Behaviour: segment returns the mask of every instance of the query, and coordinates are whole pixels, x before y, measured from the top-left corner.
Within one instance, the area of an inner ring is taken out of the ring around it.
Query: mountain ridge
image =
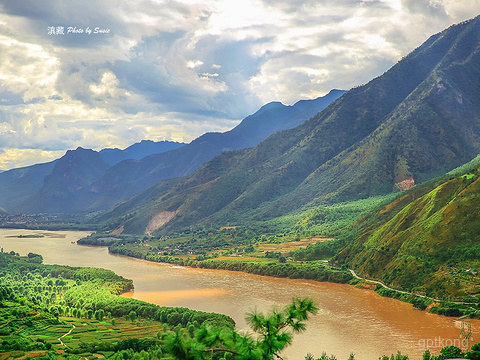
[[[149,188],[150,199],[140,194],[131,201],[132,207],[126,202],[97,219],[118,224],[118,219],[128,214],[129,218],[124,224],[126,231],[142,232],[149,218],[162,211],[174,211],[178,214],[162,228],[166,232],[185,227],[212,222],[219,224],[271,219],[299,209],[324,203],[351,200],[390,193],[399,181],[412,177],[418,182],[428,180],[468,161],[480,152],[480,101],[478,87],[480,72],[478,68],[480,21],[479,17],[434,35],[382,75],[362,86],[352,89],[319,114],[292,130],[285,130],[272,135],[254,148],[220,155],[168,189],[166,185],[158,185],[158,191]],[[140,209],[138,205],[140,196],[145,200]],[[467,50],[460,52],[454,50],[459,46]]]
[[[103,159],[99,153],[93,150],[79,147],[75,150],[68,150],[65,155],[56,161],[51,173],[45,177],[42,187],[34,194],[18,206],[24,211],[29,213],[42,212],[57,212],[57,203],[67,203],[70,208],[76,209],[80,207],[85,198],[78,198],[75,194],[81,189],[98,179],[106,170],[109,166]]]
[[[313,100],[305,100],[299,105],[303,109],[299,110],[294,106],[287,106],[277,102],[266,104],[255,113],[247,117],[233,129],[223,133],[206,133],[195,139],[189,144],[181,148],[160,154],[151,155],[139,161],[129,160],[115,165],[96,183],[92,185],[92,190],[98,197],[97,202],[91,206],[92,210],[107,209],[135,194],[145,190],[163,180],[189,175],[204,163],[226,151],[234,150],[254,146],[272,133],[299,125],[345,93],[344,91],[334,89],[324,96]]]
[[[28,199],[36,194],[42,187],[44,183],[45,177],[50,175],[59,159],[50,162],[37,164],[9,170],[0,173],[0,202],[5,208],[15,212],[24,212],[28,210],[21,204],[26,204],[29,208]],[[109,162],[109,157],[113,159],[123,159],[129,156],[140,156],[137,154],[149,152],[144,146],[146,143],[148,148],[157,150],[165,149],[164,143],[167,143],[167,147],[175,146],[176,143],[160,141],[153,144],[151,141],[144,141],[134,144],[124,150],[116,149],[104,149],[98,152],[104,161]],[[80,146],[79,149],[84,149]]]
[[[328,95],[312,100],[302,100],[298,102],[300,109],[275,102],[264,105],[259,111],[247,117],[234,128],[224,133],[207,133],[194,140],[189,144],[181,144],[165,141],[160,142],[144,141],[134,144],[123,150],[115,149],[104,149],[99,152],[100,157],[110,165],[99,178],[96,174],[90,183],[84,182],[73,191],[44,185],[44,180],[54,169],[60,159],[56,160],[49,165],[30,167],[21,170],[16,169],[0,174],[0,184],[5,185],[0,190],[0,205],[13,212],[53,212],[57,213],[88,212],[106,209],[162,180],[188,174],[213,157],[227,150],[252,146],[275,131],[296,126],[307,119],[343,94],[343,90],[332,90]],[[27,171],[32,179],[28,182],[18,182],[18,178]],[[61,191],[69,198],[68,202],[62,201],[52,193]],[[58,172],[57,175],[61,177],[70,176]],[[46,198],[50,198],[53,203],[47,204]],[[59,181],[58,186],[67,186]],[[89,169],[84,166],[84,171],[88,173]],[[1,191],[8,188],[9,192]],[[22,196],[12,196],[16,193]]]
[[[142,140],[139,142],[133,144],[122,150],[117,148],[108,148],[100,150],[99,152],[103,159],[111,166],[128,159],[139,160],[152,154],[165,152],[171,150],[182,147],[186,144],[184,143],[169,141],[164,140],[164,141],[155,142],[151,140]]]

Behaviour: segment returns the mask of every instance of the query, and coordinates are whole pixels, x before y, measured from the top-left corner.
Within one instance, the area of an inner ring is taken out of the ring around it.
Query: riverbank
[[[46,264],[61,264],[73,266],[103,267],[134,281],[135,289],[134,298],[163,306],[180,307],[224,314],[233,318],[241,331],[248,329],[248,325],[245,321],[245,314],[256,309],[263,311],[288,304],[294,296],[311,297],[320,309],[319,313],[309,321],[306,332],[296,336],[293,344],[285,350],[283,359],[303,359],[306,353],[319,354],[323,352],[336,355],[338,359],[346,359],[353,351],[357,360],[378,359],[381,355],[399,351],[413,359],[422,359],[423,351],[420,347],[422,339],[458,339],[460,330],[459,323],[445,316],[436,316],[414,309],[410,304],[379,296],[372,291],[365,291],[349,285],[298,279],[276,278],[269,276],[259,276],[237,271],[212,270],[171,265],[110,254],[106,247],[79,246],[72,243],[89,234],[85,232],[60,232],[56,235],[37,239],[12,237],[14,235],[33,234],[37,231],[2,229],[0,233],[0,245],[7,251],[13,251],[26,255],[30,252],[42,253]],[[480,334],[480,321],[470,320],[473,334]],[[71,326],[63,329],[55,339],[69,330]],[[441,347],[429,348],[436,355]],[[265,258],[266,262],[275,260]]]
[[[423,295],[391,288],[379,281],[360,277],[351,269],[333,267],[322,261],[307,261],[299,263],[288,262],[283,264],[276,261],[260,261],[256,259],[244,260],[241,256],[230,260],[219,258],[200,260],[195,258],[160,255],[151,251],[144,252],[136,251],[123,247],[109,246],[109,253],[160,263],[164,263],[195,268],[237,271],[246,273],[281,278],[299,279],[348,284],[361,288],[374,291],[380,295],[412,304],[414,308],[434,314],[457,318],[462,317],[476,319],[480,319],[480,311],[477,304],[466,302],[456,302],[433,298]],[[371,284],[376,285],[372,288]]]
[[[391,288],[382,282],[377,280],[370,279],[358,276],[353,269],[349,269],[354,278],[360,281],[360,282],[357,286],[373,290],[382,296],[393,298],[402,301],[410,303],[417,309],[427,311],[434,314],[458,318],[464,318],[480,319],[480,310],[477,303],[456,301],[450,301],[429,297],[425,295],[415,293]],[[375,287],[365,286],[365,284],[375,285]]]

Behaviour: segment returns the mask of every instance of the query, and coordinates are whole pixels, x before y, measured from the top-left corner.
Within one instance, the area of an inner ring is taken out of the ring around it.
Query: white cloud
[[[5,170],[10,169],[14,167],[18,168],[19,167],[28,166],[34,163],[43,163],[51,161],[60,157],[64,155],[65,151],[46,151],[38,149],[22,149],[11,148],[7,149],[0,149],[0,169]]]
[[[379,75],[430,36],[454,23],[476,16],[480,11],[480,0],[327,0],[318,1],[282,0],[161,0],[123,1],[114,5],[109,1],[62,2],[57,0],[4,2],[0,6],[0,143],[3,150],[0,160],[6,167],[26,163],[18,157],[6,155],[10,149],[34,162],[34,154],[38,152],[39,160],[49,158],[44,151],[54,154],[75,147],[124,147],[142,139],[171,139],[189,141],[207,131],[225,131],[268,101],[280,101],[289,104],[303,98],[313,98],[324,94],[333,88],[347,89],[366,82]],[[47,26],[108,27],[110,34],[47,35]]]

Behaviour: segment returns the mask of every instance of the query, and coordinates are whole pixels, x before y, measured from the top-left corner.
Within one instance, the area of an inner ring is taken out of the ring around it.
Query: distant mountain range
[[[79,172],[75,169],[80,165],[85,173],[83,175],[87,181],[82,181],[80,185],[76,184],[75,188],[88,185],[90,181],[104,174],[105,170],[99,175],[98,170],[85,165],[91,160],[93,165],[99,163],[97,152],[93,151],[86,151],[80,147],[77,152],[82,154],[76,154],[76,151],[69,151],[61,158],[51,162],[9,170],[0,174],[0,207],[19,212],[27,212],[30,204],[41,196],[47,197],[47,189],[40,190],[49,176],[50,177],[45,185],[48,188],[56,181],[51,176],[53,171],[59,177],[58,181],[61,182],[65,179],[79,176],[79,174],[69,174],[68,171]],[[138,159],[150,154],[162,152],[181,147],[186,144],[167,141],[156,142],[144,140],[129,147],[123,150],[117,149],[104,149],[99,152],[100,157],[105,163],[102,168],[109,168],[110,166],[127,159]],[[55,184],[60,186],[55,191],[64,193],[63,195],[57,194],[59,198],[63,198],[67,192],[72,193],[73,187],[65,189],[59,184]],[[82,164],[75,164],[76,160],[84,162]],[[48,212],[46,209],[42,208],[40,212]],[[40,191],[45,194],[36,194]],[[92,159],[88,158],[90,155]]]
[[[351,90],[320,113],[294,129],[278,132],[252,148],[223,153],[205,164],[189,176],[160,183],[128,200],[97,218],[98,222],[107,222],[110,228],[122,226],[126,232],[167,231],[208,223],[225,224],[238,224],[269,219],[323,203],[344,201],[389,193],[406,184],[420,183],[446,172],[469,161],[480,152],[480,18],[476,17],[433,36],[381,76],[360,87]]]
[[[278,102],[266,104],[254,114],[246,118],[238,125],[230,131],[222,133],[207,133],[194,140],[188,145],[176,150],[148,156],[139,161],[130,160],[122,162],[110,168],[102,178],[91,186],[91,191],[97,200],[89,208],[93,210],[107,209],[129,197],[147,189],[163,180],[189,175],[206,162],[226,151],[240,149],[254,146],[272,134],[281,130],[293,128],[302,123],[324,109],[328,105],[346,92],[338,90],[332,90],[326,95],[317,99],[300,101],[292,106],[286,106]]]
[[[140,142],[132,145],[123,150],[116,148],[109,148],[101,150],[99,153],[102,158],[108,165],[112,166],[125,160],[139,160],[145,157],[153,154],[162,153],[171,150],[177,149],[185,145],[185,143],[166,141],[155,142],[150,140],[143,140]]]
[[[302,100],[290,107],[277,102],[267,104],[254,114],[246,118],[236,128],[224,133],[208,133],[194,140],[189,145],[165,141],[160,142],[144,141],[133,145],[124,150],[114,149],[105,149],[98,152],[81,148],[68,151],[63,157],[52,162],[11,170],[0,174],[0,206],[11,212],[20,213],[69,213],[105,210],[130,196],[142,191],[163,180],[189,174],[207,161],[225,151],[253,146],[275,132],[297,126],[323,109],[346,92],[339,90],[332,90],[329,94],[314,100]]]

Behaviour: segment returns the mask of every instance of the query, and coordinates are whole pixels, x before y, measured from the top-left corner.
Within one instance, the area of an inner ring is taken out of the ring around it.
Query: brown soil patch
[[[40,351],[33,351],[26,353],[26,356],[29,358],[34,358],[46,355],[48,351],[44,350]]]
[[[116,229],[111,232],[112,235],[119,235],[123,233],[124,229],[124,225],[120,226],[120,227]]]
[[[220,227],[220,230],[235,229],[236,229],[237,226],[222,226],[224,227]]]
[[[429,304],[425,310],[426,311],[428,312],[432,307],[440,306],[440,303],[436,302],[432,302],[430,305]]]
[[[375,290],[376,286],[376,284],[363,282],[355,286],[358,288],[366,289],[371,290]]]
[[[150,221],[146,228],[146,233],[149,234],[163,226],[163,225],[167,223],[175,217],[178,212],[178,210],[174,211],[163,211],[156,214]]]
[[[148,326],[139,326],[130,328],[126,328],[122,329],[122,332],[133,332],[141,330],[149,330],[153,329],[155,330],[159,328],[159,325],[150,325]]]
[[[317,236],[313,237],[302,239],[298,241],[287,242],[275,244],[260,244],[258,247],[259,250],[264,251],[287,253],[293,251],[297,249],[306,248],[310,244],[321,242],[330,241],[334,238],[328,238]]]
[[[410,189],[414,187],[415,186],[415,182],[413,178],[414,177],[410,177],[405,179],[404,180],[394,184],[394,186],[397,188],[402,191],[405,191]]]

